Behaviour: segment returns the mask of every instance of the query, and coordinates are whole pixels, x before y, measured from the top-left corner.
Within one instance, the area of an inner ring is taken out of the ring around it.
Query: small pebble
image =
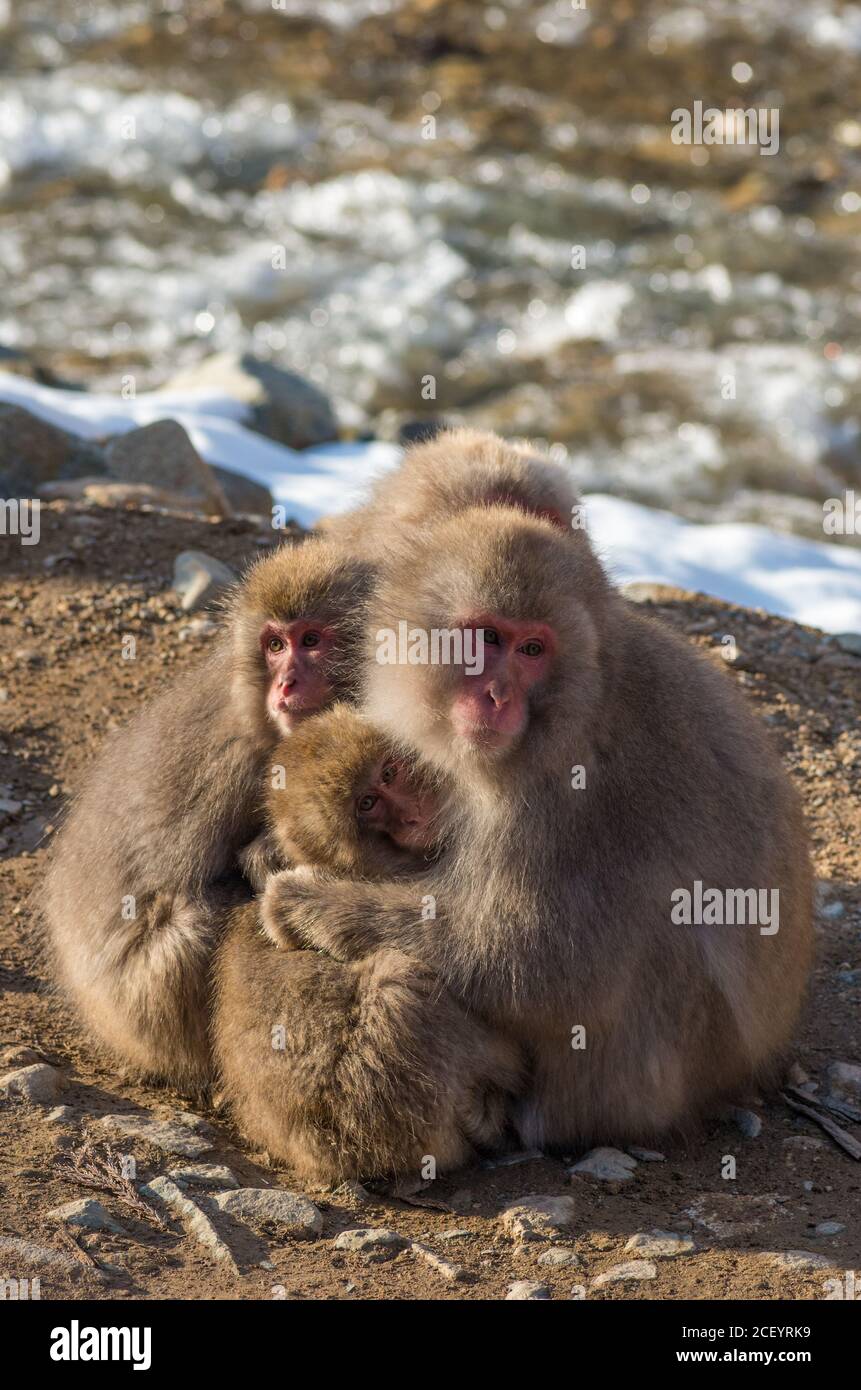
[[[511,1283],[506,1294],[506,1301],[547,1301],[552,1297],[550,1288],[546,1285],[536,1281],[522,1280]]]
[[[614,1266],[609,1270],[593,1279],[593,1287],[602,1287],[615,1282],[650,1280],[656,1278],[657,1270],[653,1263],[643,1260],[634,1260]]]
[[[384,1228],[354,1228],[341,1232],[336,1238],[334,1244],[336,1249],[363,1254],[369,1261],[376,1262],[386,1261],[393,1258],[410,1244],[406,1238],[391,1230]]]
[[[836,1235],[842,1232],[846,1229],[844,1224],[835,1220],[829,1220],[817,1224],[815,1228],[815,1234],[824,1237]]]

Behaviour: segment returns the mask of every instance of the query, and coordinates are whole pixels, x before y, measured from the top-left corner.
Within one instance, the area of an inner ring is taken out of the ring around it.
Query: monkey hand
[[[299,865],[294,868],[284,870],[270,875],[266,882],[260,901],[261,920],[264,932],[279,948],[297,949],[318,944],[312,939],[306,939],[306,933],[302,929],[306,922],[309,910],[313,905],[313,893],[318,876],[310,865]]]
[[[269,876],[283,868],[283,857],[275,841],[268,832],[263,831],[237,854],[237,860],[240,870],[255,892],[259,893],[264,889]]]
[[[420,901],[414,884],[333,878],[305,865],[295,870],[282,872],[271,877],[261,900],[261,915],[265,932],[277,943],[298,937],[302,944],[345,962],[360,960],[383,945],[396,946],[423,959],[438,932],[429,932],[420,919]]]

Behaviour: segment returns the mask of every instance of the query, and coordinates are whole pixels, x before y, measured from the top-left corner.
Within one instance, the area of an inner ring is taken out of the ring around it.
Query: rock
[[[116,1222],[101,1202],[95,1199],[85,1198],[63,1204],[47,1213],[48,1218],[66,1225],[75,1226],[92,1231],[105,1231],[120,1235],[128,1235],[124,1227]]]
[[[57,1124],[70,1124],[76,1122],[77,1116],[74,1108],[68,1105],[60,1105],[50,1110],[44,1117],[46,1123]]]
[[[9,798],[0,798],[0,815],[12,818],[18,816],[23,808],[23,803],[19,801]]]
[[[848,653],[853,656],[861,657],[861,633],[848,632],[846,633],[839,633],[835,635],[834,639],[842,651]]]
[[[106,1115],[96,1122],[99,1128],[118,1138],[137,1139],[152,1145],[164,1152],[194,1159],[199,1157],[213,1147],[210,1139],[194,1132],[193,1127],[179,1115],[169,1120],[161,1120],[145,1115]],[[198,1117],[187,1117],[192,1120]]]
[[[552,1296],[550,1288],[545,1284],[536,1281],[522,1280],[511,1283],[506,1294],[506,1301],[545,1301],[550,1300]]]
[[[17,1278],[26,1277],[30,1267],[47,1268],[56,1273],[66,1274],[74,1277],[83,1274],[83,1266],[74,1256],[48,1247],[43,1247],[23,1238],[12,1236],[0,1235],[0,1275]]]
[[[464,1228],[450,1228],[436,1235],[436,1240],[445,1242],[463,1239],[473,1239],[475,1233],[468,1229]]]
[[[173,588],[181,596],[181,606],[184,611],[190,612],[207,605],[221,592],[235,582],[237,575],[229,566],[202,551],[183,551],[174,560]]]
[[[570,1266],[580,1266],[582,1261],[575,1251],[566,1247],[556,1247],[543,1252],[538,1258],[537,1264],[555,1267]]]
[[[693,1253],[695,1247],[692,1236],[686,1234],[658,1229],[654,1229],[648,1232],[635,1233],[626,1243],[625,1250],[648,1259],[672,1258],[681,1255]]]
[[[846,1229],[844,1224],[835,1220],[829,1220],[817,1224],[815,1228],[815,1235],[823,1237],[827,1237],[839,1234]]]
[[[30,498],[42,494],[43,485],[54,480],[67,479],[104,472],[104,461],[98,448],[77,436],[57,428],[17,405],[0,402],[0,496]]]
[[[370,1261],[381,1262],[392,1258],[411,1243],[395,1232],[384,1228],[354,1228],[341,1232],[336,1238],[334,1243],[335,1249],[364,1254]]]
[[[222,1238],[207,1213],[186,1196],[175,1183],[165,1176],[159,1176],[139,1189],[140,1196],[173,1209],[181,1219],[189,1232],[217,1261],[226,1263],[238,1273],[236,1262],[230,1248]]]
[[[302,1195],[279,1189],[238,1188],[233,1191],[215,1193],[211,1200],[222,1211],[231,1216],[246,1220],[252,1225],[271,1225],[279,1228],[279,1234],[288,1235],[296,1239],[313,1239],[321,1234],[323,1227],[323,1216],[315,1204]]]
[[[607,1182],[629,1182],[638,1163],[634,1157],[615,1148],[599,1147],[589,1152],[567,1171],[573,1176],[584,1176]]]
[[[270,438],[297,449],[337,439],[338,426],[331,406],[325,394],[299,375],[257,358],[249,353],[238,354],[227,351],[212,356],[174,376],[162,389],[169,391],[201,390],[228,396],[249,406],[252,412],[245,423]]]
[[[63,1088],[62,1076],[58,1070],[46,1063],[36,1063],[8,1073],[0,1079],[0,1093],[10,1096],[18,1096],[33,1104],[42,1105],[52,1105],[58,1100]]]
[[[764,1258],[777,1267],[786,1271],[797,1272],[813,1271],[833,1267],[833,1261],[823,1255],[801,1250],[793,1250],[782,1252],[764,1252]]]
[[[0,345],[0,371],[17,375],[32,381],[44,381],[44,373],[25,353],[16,348]],[[0,11],[5,21],[6,11]]]
[[[857,1104],[861,1099],[861,1064],[837,1061],[830,1064],[825,1072],[831,1095],[850,1104]]]
[[[594,1287],[602,1287],[612,1283],[636,1280],[650,1280],[656,1277],[657,1271],[654,1264],[645,1260],[634,1260],[614,1266],[591,1281]]]
[[[409,1248],[444,1279],[449,1282],[462,1282],[468,1278],[467,1272],[464,1268],[445,1259],[421,1242],[412,1241]]]
[[[529,1195],[508,1204],[501,1213],[500,1219],[504,1231],[519,1242],[555,1240],[559,1238],[570,1228],[576,1209],[574,1199],[568,1195],[560,1196]]]
[[[659,1151],[655,1151],[634,1146],[629,1146],[627,1153],[639,1162],[666,1162],[666,1156]]]
[[[11,1045],[0,1050],[0,1067],[21,1068],[44,1060],[38,1052],[26,1045]]]
[[[190,508],[211,515],[225,517],[231,514],[230,506],[213,471],[198,454],[186,432],[176,421],[166,419],[132,430],[113,439],[106,449],[106,465],[110,477],[124,484],[149,486],[182,501]]]
[[[230,1168],[224,1165],[202,1163],[173,1169],[167,1175],[179,1186],[196,1186],[217,1189],[239,1189],[240,1183]]]
[[[731,1106],[728,1110],[727,1115],[744,1137],[752,1139],[758,1137],[762,1129],[762,1122],[759,1116],[752,1111],[741,1107]]]
[[[271,517],[275,503],[271,493],[265,486],[243,475],[212,465],[212,471],[233,513],[246,515]]]

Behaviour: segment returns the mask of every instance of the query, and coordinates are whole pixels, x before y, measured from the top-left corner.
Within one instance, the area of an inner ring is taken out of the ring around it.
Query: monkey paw
[[[305,914],[306,906],[313,896],[306,890],[312,887],[315,871],[304,865],[294,869],[284,870],[271,876],[260,899],[260,909],[261,921],[264,932],[278,947],[292,949],[302,948],[305,944],[301,928]]]

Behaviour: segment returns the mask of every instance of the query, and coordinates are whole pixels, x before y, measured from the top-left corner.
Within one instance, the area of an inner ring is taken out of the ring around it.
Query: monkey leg
[[[499,1141],[505,1125],[508,1100],[521,1084],[521,1065],[517,1049],[468,1016],[440,986],[433,973],[397,951],[382,949],[356,965],[345,965],[311,951],[277,951],[260,935],[256,920],[229,934],[218,956],[215,1019],[215,1051],[223,1088],[237,1121],[249,1138],[292,1166],[302,1178],[333,1183],[347,1178],[415,1174],[457,1168],[474,1156],[476,1148]]]
[[[85,1023],[96,1039],[138,1076],[170,1082],[191,1094],[206,1088],[212,1073],[209,1033],[209,986],[212,958],[226,921],[228,910],[248,890],[233,883],[199,898],[160,894],[138,905],[134,920],[111,923],[96,936],[82,937],[58,962],[58,976]]]

